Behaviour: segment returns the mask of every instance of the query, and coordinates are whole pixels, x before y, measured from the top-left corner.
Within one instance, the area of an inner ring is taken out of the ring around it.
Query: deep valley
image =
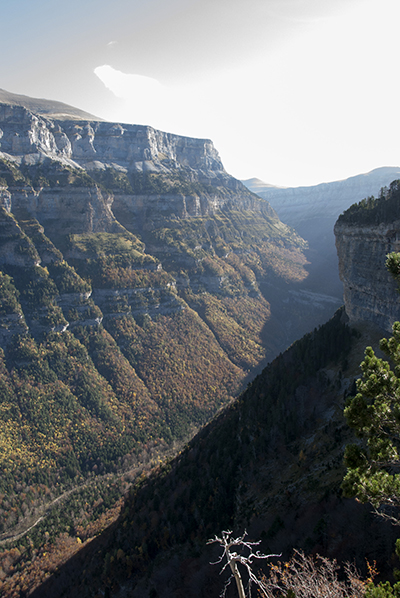
[[[380,193],[348,208],[335,224],[338,267],[332,258],[331,240],[322,246],[306,213],[297,231],[294,212],[281,220],[273,206],[227,173],[211,141],[173,135],[143,126],[105,122],[64,105],[7,94],[0,105],[0,589],[7,598],[79,596],[151,597],[218,596],[222,592],[219,571],[210,565],[216,554],[206,541],[226,528],[262,540],[262,549],[289,559],[294,548],[344,561],[351,560],[367,575],[365,559],[376,560],[382,576],[391,576],[396,530],[341,492],[344,446],[355,437],[342,416],[345,401],[353,392],[366,345],[376,346],[400,315],[397,285],[385,268],[386,253],[400,250],[400,186],[396,180]],[[344,288],[345,307],[341,307],[340,286]]]

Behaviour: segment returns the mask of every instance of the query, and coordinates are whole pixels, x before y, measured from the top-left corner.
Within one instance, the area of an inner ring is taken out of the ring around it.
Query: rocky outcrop
[[[400,251],[400,220],[388,224],[384,223],[378,225],[362,226],[347,223],[337,222],[335,226],[336,245],[339,259],[339,272],[344,288],[344,297],[346,312],[351,322],[368,321],[372,322],[384,330],[390,332],[394,321],[400,320],[400,300],[397,285],[385,267],[386,255],[392,251]]]
[[[93,298],[95,302],[101,309],[105,318],[116,318],[131,315],[136,319],[140,316],[146,315],[153,319],[159,315],[170,315],[178,312],[184,309],[183,302],[179,300],[176,294],[175,288],[170,285],[163,287],[129,288],[121,289],[95,289],[93,293]]]
[[[18,216],[27,213],[43,225],[46,232],[50,238],[56,239],[69,234],[78,234],[94,232],[116,232],[122,228],[116,220],[110,208],[111,204],[110,195],[95,186],[89,187],[75,187],[71,185],[64,187],[46,187],[36,190],[31,187],[27,187],[20,189],[10,189],[11,194],[10,205],[11,211]]]
[[[32,159],[40,160],[40,155],[46,156],[52,156],[60,158],[69,158],[71,154],[71,147],[67,136],[62,132],[61,127],[51,120],[34,114],[28,110],[21,106],[15,106],[7,104],[0,104],[0,124],[1,152],[13,156],[30,156],[26,159],[32,163]]]

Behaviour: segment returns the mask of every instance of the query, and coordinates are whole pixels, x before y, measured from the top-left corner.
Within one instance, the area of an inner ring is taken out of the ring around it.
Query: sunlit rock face
[[[400,221],[397,220],[389,224],[382,224],[375,226],[360,226],[337,222],[335,226],[336,245],[339,259],[339,274],[344,286],[344,297],[346,312],[352,323],[363,321],[371,321],[386,331],[390,332],[394,321],[400,320],[400,299],[396,283],[387,270],[385,264],[387,254],[392,251],[400,251]]]
[[[73,168],[83,169],[90,174],[103,172],[108,169],[113,169],[132,178],[148,174],[163,176],[173,175],[171,189],[160,193],[156,188],[151,191],[124,194],[121,190],[115,198],[97,189],[74,189],[47,188],[35,190],[14,189],[11,198],[8,192],[0,192],[0,202],[8,211],[26,207],[43,225],[51,220],[55,226],[69,214],[80,221],[87,232],[100,230],[109,231],[115,221],[110,210],[140,220],[144,227],[151,228],[157,225],[157,218],[174,215],[179,218],[189,218],[209,215],[226,206],[239,205],[241,209],[254,209],[258,203],[241,183],[226,173],[218,153],[210,140],[185,137],[159,131],[147,126],[80,120],[55,120],[36,114],[21,106],[0,104],[0,156],[11,161],[18,166],[40,167],[52,160]],[[180,189],[176,178],[184,173],[185,187]]]
[[[40,154],[56,156],[62,158],[69,158],[71,155],[71,146],[68,139],[57,124],[51,120],[38,116],[21,106],[13,106],[6,104],[0,104],[0,131],[1,152],[11,155],[17,155],[21,156],[30,155],[31,159],[35,155],[39,158]]]
[[[101,168],[105,165],[115,165],[140,172],[149,171],[161,172],[178,166],[199,170],[218,172],[225,172],[218,153],[210,140],[189,138],[159,131],[147,126],[90,121],[58,121],[35,114],[21,106],[0,104],[0,151],[13,156],[24,156],[25,161],[31,162],[46,155],[72,161],[87,168]]]
[[[178,165],[195,169],[217,171],[224,171],[222,163],[218,154],[210,140],[196,139],[180,136],[159,131],[147,126],[100,122],[78,123],[74,121],[63,122],[63,130],[71,143],[71,152],[69,156],[82,165],[89,166],[91,162],[98,161],[104,163],[114,164],[139,171],[161,171],[170,167],[176,168]],[[92,167],[99,166],[94,163]]]

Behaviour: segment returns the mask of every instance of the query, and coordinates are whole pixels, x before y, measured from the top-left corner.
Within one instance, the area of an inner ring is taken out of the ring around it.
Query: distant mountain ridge
[[[249,179],[243,180],[242,181],[243,184],[254,192],[256,192],[256,189],[263,191],[263,190],[272,188],[275,189],[283,188],[285,187],[280,187],[270,184],[265,183],[265,182],[260,179],[254,177]]]
[[[314,216],[328,215],[336,218],[353,203],[371,195],[377,195],[382,187],[387,186],[394,180],[400,177],[400,167],[380,167],[366,173],[355,175],[346,179],[310,186],[288,187],[281,187],[267,184],[260,180],[255,178],[242,181],[247,187],[269,201],[274,208],[279,210],[279,215],[284,221],[289,220],[288,224],[295,227],[301,222]]]

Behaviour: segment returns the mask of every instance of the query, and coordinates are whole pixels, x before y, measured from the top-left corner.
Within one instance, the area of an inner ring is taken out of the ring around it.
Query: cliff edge
[[[344,299],[346,311],[352,324],[361,321],[370,321],[386,331],[390,332],[394,321],[400,320],[400,302],[397,284],[386,269],[386,257],[389,252],[400,252],[400,180],[391,183],[389,188],[384,188],[378,198],[370,197],[352,206],[340,216],[334,227],[339,264],[339,274],[344,286]]]

